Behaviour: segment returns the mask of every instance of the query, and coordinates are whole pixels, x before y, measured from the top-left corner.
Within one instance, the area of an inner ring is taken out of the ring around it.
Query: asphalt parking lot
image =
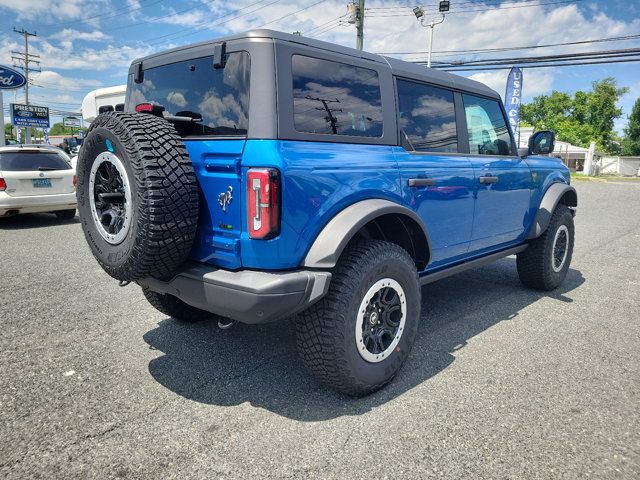
[[[423,320],[414,350],[399,377],[383,391],[363,399],[351,399],[326,390],[307,375],[297,357],[292,321],[262,326],[238,326],[223,332],[213,322],[182,324],[151,309],[135,284],[122,289],[99,268],[85,243],[78,220],[62,222],[50,215],[34,215],[0,220],[0,478],[428,478],[640,478],[640,182],[577,182],[580,205],[576,223],[577,241],[572,266],[564,286],[547,296],[520,286],[513,257],[424,287]]]

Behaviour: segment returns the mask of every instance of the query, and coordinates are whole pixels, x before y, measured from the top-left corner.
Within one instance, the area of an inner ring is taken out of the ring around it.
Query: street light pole
[[[435,26],[444,22],[445,18],[445,13],[449,11],[449,1],[441,1],[439,4],[439,10],[441,17],[439,21],[432,19],[427,22],[427,17],[426,19],[424,8],[420,6],[415,7],[413,11],[416,17],[420,22],[422,26],[430,28],[428,48],[427,67],[431,68],[431,58],[432,54],[434,30]]]

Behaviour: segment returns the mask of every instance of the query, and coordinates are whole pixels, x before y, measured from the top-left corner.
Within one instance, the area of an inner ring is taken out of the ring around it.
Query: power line
[[[182,29],[175,32],[153,37],[151,38],[156,40],[163,39],[157,42],[154,42],[144,45],[149,47],[162,44],[169,40],[174,40],[195,34],[202,31],[209,30],[213,27],[219,26],[234,20],[258,11],[281,1],[282,0],[273,0],[268,3],[260,6],[250,11],[239,14],[225,20],[211,23],[209,20],[196,24],[188,28]],[[223,19],[257,5],[266,0],[259,0],[244,7],[232,11],[227,14],[222,16]],[[119,52],[133,49],[128,45],[99,51],[100,54]],[[205,25],[207,27],[199,28],[193,28]]]
[[[617,41],[635,40],[640,39],[640,35],[628,35],[626,36],[612,37],[580,41],[534,45],[511,47],[485,48],[462,50],[446,50],[434,51],[433,53],[445,54],[446,53],[471,53],[494,52],[499,52],[519,50],[524,50],[550,47],[576,45],[583,44]],[[428,52],[375,52],[382,55],[416,55],[425,54]]]
[[[319,33],[319,31],[324,30],[329,24],[333,24],[334,22],[338,23],[347,15],[345,14],[312,28],[309,30],[304,32],[305,36],[315,35]]]
[[[261,28],[265,26],[279,21],[283,19],[301,12],[309,9],[315,6],[326,2],[328,0],[321,0],[319,1],[314,3],[308,6],[295,11],[285,15],[278,18],[265,23],[255,28]]]
[[[86,17],[81,20],[74,20],[74,24],[79,24],[91,23],[91,20],[100,19],[102,20],[112,18],[118,17],[125,14],[140,10],[165,1],[166,0],[157,0],[152,2],[137,6],[137,7],[124,6],[113,10],[111,15],[104,15],[104,13],[97,14],[89,17]],[[69,22],[61,22],[56,24],[45,26],[45,28],[50,28],[65,27],[69,26]]]
[[[481,12],[502,10],[509,9],[527,8],[539,6],[543,6],[564,4],[580,2],[585,0],[558,0],[550,2],[530,4],[507,6],[504,7],[500,6],[493,8],[485,8],[465,10],[451,10],[446,14],[455,14],[466,13]],[[382,17],[410,16],[414,16],[413,12],[410,11],[405,13],[399,13],[371,12],[368,16],[377,18]]]
[[[562,54],[528,57],[494,58],[472,60],[466,61],[440,62],[437,67],[455,68],[468,66],[501,65],[509,65],[531,63],[543,63],[551,61],[573,60],[582,58],[591,59],[602,57],[610,58],[628,56],[635,56],[640,55],[640,48],[630,48],[628,49],[610,50]],[[421,64],[425,62],[413,62]]]
[[[602,64],[623,63],[640,62],[640,57],[635,58],[617,59],[597,61],[570,62],[538,64],[532,65],[522,65],[529,68],[536,68],[559,67],[569,66],[592,65]],[[475,71],[500,70],[510,69],[510,66],[487,66],[485,67],[455,68],[443,68],[439,70],[450,72]]]

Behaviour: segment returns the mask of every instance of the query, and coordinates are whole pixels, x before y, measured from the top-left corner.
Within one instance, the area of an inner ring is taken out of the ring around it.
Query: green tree
[[[629,155],[636,156],[640,155],[640,98],[636,100],[636,101],[628,118],[628,122],[627,126],[624,130],[624,137],[622,141],[622,151],[624,155]]]
[[[86,133],[87,128],[65,127],[62,122],[58,122],[53,125],[49,131],[49,135],[76,135],[79,130],[85,131]]]
[[[13,125],[10,123],[5,123],[4,126],[5,138],[14,138],[13,135]]]
[[[622,115],[622,110],[616,106],[618,100],[629,91],[626,87],[618,87],[614,78],[609,77],[602,80],[593,82],[591,91],[577,91],[572,95],[562,92],[554,91],[549,95],[536,96],[531,103],[522,105],[521,114],[522,120],[538,129],[550,129],[556,132],[558,139],[580,146],[588,147],[591,141],[595,141],[599,150],[610,151],[615,151],[618,147],[614,130],[614,121]]]

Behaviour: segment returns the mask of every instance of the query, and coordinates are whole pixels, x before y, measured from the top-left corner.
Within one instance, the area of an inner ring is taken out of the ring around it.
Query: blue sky
[[[326,0],[239,0],[232,2],[220,0],[0,0],[0,64],[11,66],[11,50],[23,50],[22,37],[12,31],[14,26],[39,34],[31,40],[31,52],[40,55],[42,73],[34,74],[30,95],[32,102],[60,110],[78,111],[83,97],[92,89],[125,83],[128,66],[133,58],[176,46],[259,27],[292,32],[297,30],[315,38],[351,46],[355,44],[355,27],[346,21],[346,1]],[[608,38],[640,33],[640,0],[578,0],[573,2],[557,0],[451,0],[451,12],[443,24],[436,27],[434,51],[523,46]],[[624,126],[632,105],[640,95],[640,62],[605,65],[525,69],[523,93],[526,100],[556,90],[571,92],[589,88],[592,81],[611,76],[631,91],[620,102],[625,114],[616,124],[618,131]],[[417,1],[366,1],[368,10],[365,19],[365,49],[374,52],[426,52],[427,29],[420,27],[410,9]],[[541,55],[610,49],[640,47],[640,39],[525,50],[492,55],[498,56]],[[486,83],[503,94],[508,70],[473,72],[473,77]],[[434,60],[470,59],[472,55],[434,53]],[[426,58],[426,53],[413,55],[394,55],[406,59]],[[421,2],[428,9],[435,11],[436,0]],[[14,94],[5,92],[5,105],[13,100]],[[15,99],[22,102],[23,92],[19,90]]]

